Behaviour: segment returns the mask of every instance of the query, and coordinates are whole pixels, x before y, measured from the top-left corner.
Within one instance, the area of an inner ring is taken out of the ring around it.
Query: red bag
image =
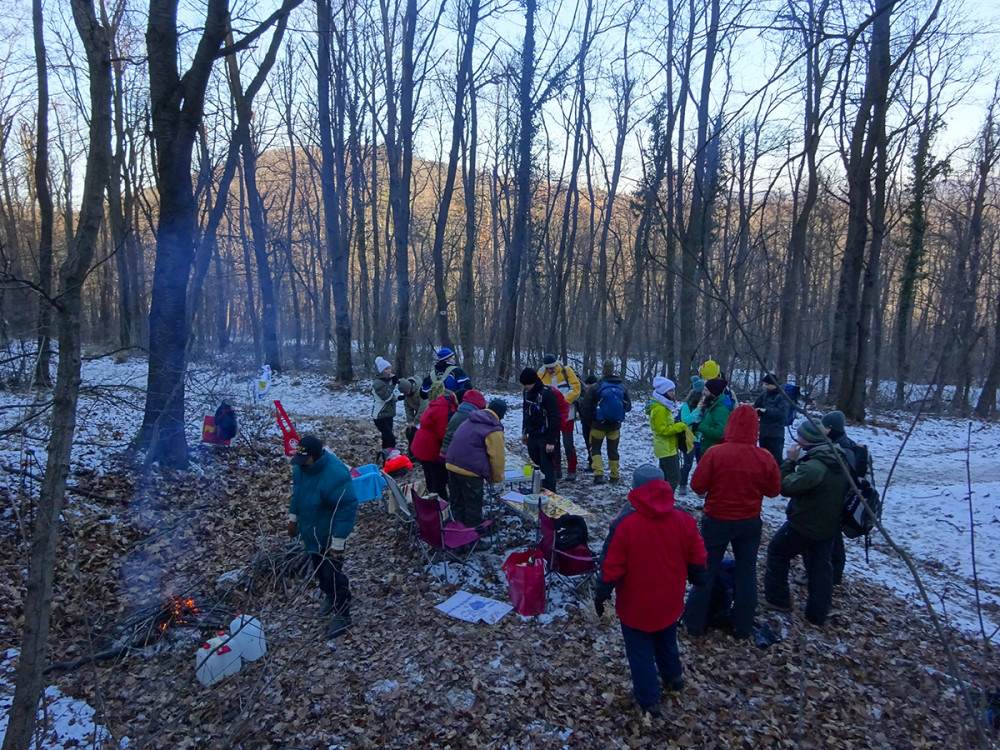
[[[231,443],[231,440],[222,439],[217,437],[217,432],[214,423],[214,416],[210,415],[205,415],[203,424],[202,441],[204,443],[223,445],[228,447]]]
[[[284,452],[286,456],[291,456],[295,455],[298,445],[299,437],[290,419],[279,401],[275,399],[274,404],[276,408],[277,423],[282,433],[284,442]]]
[[[508,582],[510,600],[518,614],[525,616],[543,614],[546,609],[544,567],[541,553],[537,550],[528,550],[524,552],[512,552],[507,558],[502,567]]]

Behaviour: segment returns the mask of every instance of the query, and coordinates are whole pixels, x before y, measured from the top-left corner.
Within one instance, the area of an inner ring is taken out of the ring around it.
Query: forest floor
[[[663,718],[649,720],[635,709],[619,626],[611,611],[602,618],[560,586],[551,587],[548,613],[524,619],[512,611],[493,626],[455,620],[434,608],[460,589],[508,601],[501,566],[508,552],[529,547],[535,534],[523,521],[504,515],[495,549],[476,555],[478,566],[427,567],[419,550],[379,501],[363,503],[349,545],[347,569],[354,593],[354,628],[335,642],[325,639],[316,586],[278,570],[295,546],[284,531],[291,476],[269,409],[243,404],[232,385],[194,376],[189,414],[211,413],[222,395],[233,399],[241,416],[242,435],[229,450],[197,445],[186,472],[146,472],[121,450],[137,419],[129,365],[91,364],[60,547],[50,642],[52,664],[83,660],[77,668],[48,674],[46,747],[438,748],[757,748],[761,747],[948,748],[972,746],[971,724],[936,633],[884,541],[877,539],[868,565],[861,544],[848,542],[849,569],[827,628],[809,628],[798,609],[788,616],[759,612],[783,638],[765,650],[716,631],[698,640],[679,636],[687,688],[662,700]],[[914,556],[945,616],[968,685],[979,697],[999,687],[996,655],[977,629],[992,635],[998,615],[990,587],[998,583],[997,509],[990,465],[998,427],[934,420],[923,424],[899,459],[887,503],[887,527]],[[273,397],[281,399],[301,432],[315,430],[349,466],[369,463],[377,445],[367,389],[326,388],[318,378],[304,376],[277,381]],[[0,485],[0,646],[7,650],[0,668],[0,694],[16,662],[26,548],[20,482],[30,492],[32,480],[8,472]],[[238,610],[259,618],[267,634],[268,654],[208,689],[194,679],[194,655],[206,637]],[[172,626],[149,646],[90,663],[85,659],[122,635],[121,623],[160,606],[169,595],[192,597],[201,610],[201,627]],[[594,488],[583,471],[578,482],[558,489],[595,514],[591,547],[595,548],[627,497],[627,486]],[[886,471],[907,427],[901,418],[880,416],[863,434]],[[636,394],[623,443],[623,475],[653,456]],[[981,608],[969,609],[976,595],[964,553],[970,516],[964,464],[971,466]],[[505,422],[511,467],[523,463],[516,407]],[[784,506],[780,498],[765,500],[765,546]],[[57,708],[67,701],[92,707],[95,715],[59,720]],[[16,468],[24,455],[2,447],[0,462]],[[697,516],[694,495],[677,503]],[[795,583],[792,596],[803,603],[806,587]],[[192,417],[192,442],[201,422]]]

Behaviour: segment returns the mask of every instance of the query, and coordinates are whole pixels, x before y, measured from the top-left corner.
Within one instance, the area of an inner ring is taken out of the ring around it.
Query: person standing
[[[420,390],[420,383],[416,377],[410,376],[408,377],[400,378],[397,384],[397,388],[401,395],[399,399],[403,401],[406,426],[404,430],[409,449],[412,455],[412,444],[417,428],[422,402]]]
[[[672,490],[676,490],[680,483],[680,472],[678,438],[687,434],[688,426],[682,422],[675,422],[673,412],[676,407],[675,399],[676,393],[674,382],[667,377],[655,376],[653,382],[653,393],[646,410],[654,442],[654,455],[657,459],[666,481],[670,484]]]
[[[702,456],[711,447],[720,442],[724,434],[725,426],[732,409],[727,404],[728,399],[723,395],[727,385],[726,380],[716,379],[707,380],[702,396],[696,409],[692,414],[692,429],[697,431]]]
[[[421,388],[421,402],[420,415],[431,402],[446,392],[450,392],[454,394],[472,387],[471,380],[462,368],[458,366],[456,356],[450,348],[444,346],[436,352],[437,359],[429,375],[424,378]]]
[[[632,679],[634,696],[641,710],[654,717],[659,716],[660,681],[671,691],[682,691],[684,683],[676,639],[677,623],[683,611],[686,580],[696,584],[703,580],[706,557],[705,547],[693,517],[674,507],[674,495],[658,466],[646,463],[635,470],[628,505],[612,524],[605,542],[599,581],[595,590],[595,611],[602,617],[605,605],[613,591]]]
[[[544,488],[556,492],[556,478],[555,469],[552,462],[559,437],[559,430],[561,418],[556,395],[549,387],[544,385],[534,368],[525,367],[520,374],[519,381],[522,386],[523,398],[522,442],[527,445],[530,458],[540,469],[544,478],[542,483]]]
[[[432,401],[421,417],[419,425],[411,447],[414,455],[422,464],[428,492],[435,493],[442,500],[448,501],[448,477],[441,448],[450,418],[458,408],[458,399],[454,393],[448,392]]]
[[[788,576],[791,560],[798,555],[803,556],[808,582],[808,598],[805,610],[806,621],[821,627],[825,623],[832,599],[833,573],[831,556],[835,538],[840,535],[843,500],[849,483],[832,446],[826,442],[821,427],[805,420],[798,425],[796,444],[789,448],[786,459],[781,466],[781,494],[789,497],[786,513],[787,520],[774,535],[768,547],[764,586],[765,601],[773,609],[787,611],[791,609]]]
[[[762,378],[762,384],[764,389],[754,402],[754,407],[760,421],[760,434],[759,441],[760,447],[771,453],[778,467],[783,459],[786,416],[790,407],[787,399],[781,392],[776,378],[773,374],[769,373]]]
[[[293,491],[288,513],[290,535],[299,537],[325,598],[319,613],[322,618],[333,613],[326,635],[331,638],[339,637],[352,625],[350,581],[344,571],[346,542],[355,525],[358,505],[349,469],[332,453],[324,449],[322,440],[313,435],[305,435],[300,440],[295,454],[292,458]]]
[[[620,430],[626,414],[631,411],[632,406],[629,394],[620,377],[616,374],[614,362],[606,359],[602,366],[602,380],[595,386],[593,420],[590,431],[591,443],[591,463],[594,475],[594,485],[604,484],[604,467],[602,453],[603,442],[607,437],[608,451],[608,463],[611,483],[616,484],[620,481],[619,455],[618,448],[620,437]]]
[[[378,375],[372,380],[372,388],[374,401],[372,411],[373,422],[381,435],[381,446],[384,455],[396,446],[396,440],[393,428],[393,423],[397,409],[397,399],[396,384],[399,379],[392,374],[391,364],[385,359],[377,356],[375,365]]]
[[[707,568],[704,584],[692,588],[688,597],[684,617],[686,629],[693,636],[704,635],[714,583],[727,547],[732,546],[735,563],[735,576],[732,621],[734,635],[740,639],[750,636],[757,605],[757,587],[756,564],[762,529],[761,512],[763,496],[777,496],[781,487],[780,471],[768,451],[757,446],[759,422],[755,409],[742,404],[733,412],[726,425],[723,442],[709,449],[702,455],[691,479],[691,488],[700,495],[705,495],[701,529],[707,553]]]
[[[686,424],[690,430],[694,430],[693,412],[697,409],[706,382],[697,376],[691,376],[691,382],[692,386],[681,406],[680,413],[680,420]],[[686,445],[684,451],[679,453],[680,461],[680,488],[676,494],[686,495],[689,475],[700,452],[700,445],[696,433],[692,432],[694,439],[691,445]]]
[[[863,462],[866,466],[859,466],[859,445],[846,435],[846,418],[842,411],[835,410],[826,414],[822,419],[822,425],[827,436],[835,445],[841,449],[848,468],[855,480],[864,477],[868,472],[867,459],[868,455],[865,451]],[[831,559],[833,570],[833,585],[837,586],[842,583],[844,569],[846,564],[846,553],[843,532],[835,536]]]
[[[504,477],[506,456],[502,421],[507,411],[507,404],[502,399],[492,399],[487,408],[472,412],[457,429],[446,453],[446,467],[449,473],[449,495],[451,499],[451,511],[454,519],[471,528],[479,526],[483,521],[483,510],[485,482],[500,483]],[[481,539],[476,548],[483,549],[489,547],[489,543]]]
[[[581,396],[576,400],[577,415],[580,420],[583,438],[587,452],[586,471],[592,472],[591,431],[594,410],[596,405],[596,385],[599,381],[593,373],[587,375],[582,386]]]
[[[573,369],[567,365],[563,365],[554,353],[545,353],[538,373],[544,385],[551,386],[561,393],[569,407],[569,413],[560,430],[567,461],[566,481],[575,482],[577,467],[577,456],[574,440],[576,413],[576,403],[582,390],[580,381]],[[557,477],[561,470],[561,458],[557,470]]]

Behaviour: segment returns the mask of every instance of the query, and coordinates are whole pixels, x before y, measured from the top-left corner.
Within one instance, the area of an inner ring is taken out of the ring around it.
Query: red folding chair
[[[492,521],[486,521],[477,528],[470,528],[456,521],[444,522],[442,518],[442,504],[435,496],[423,497],[415,492],[410,495],[414,506],[418,535],[427,547],[421,547],[428,565],[433,565],[436,558],[443,560],[445,567],[445,578],[449,579],[448,566],[449,558],[460,563],[468,562],[476,543],[481,537],[481,532],[491,525]]]
[[[577,545],[563,551],[556,547],[556,532],[554,519],[543,512],[539,512],[540,541],[539,549],[545,564],[547,578],[554,578],[568,584],[579,599],[588,599],[592,595],[593,583],[599,567],[591,550],[585,545]]]

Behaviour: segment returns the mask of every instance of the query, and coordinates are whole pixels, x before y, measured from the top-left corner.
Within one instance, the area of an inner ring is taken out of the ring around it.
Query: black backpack
[[[223,440],[230,440],[235,437],[237,430],[237,421],[234,409],[227,403],[224,400],[217,409],[214,418],[214,425],[217,438]]]
[[[555,548],[559,550],[567,550],[580,545],[586,546],[589,541],[588,529],[585,519],[580,516],[567,514],[554,519],[555,533]]]
[[[882,510],[882,501],[878,492],[869,479],[872,470],[871,455],[866,445],[854,444],[852,450],[854,455],[853,478],[858,489],[857,493],[850,485],[846,491],[842,508],[841,527],[845,537],[851,539],[866,536],[866,552],[868,544],[867,538],[874,527],[875,520],[881,518]],[[863,498],[872,512],[866,509]]]

